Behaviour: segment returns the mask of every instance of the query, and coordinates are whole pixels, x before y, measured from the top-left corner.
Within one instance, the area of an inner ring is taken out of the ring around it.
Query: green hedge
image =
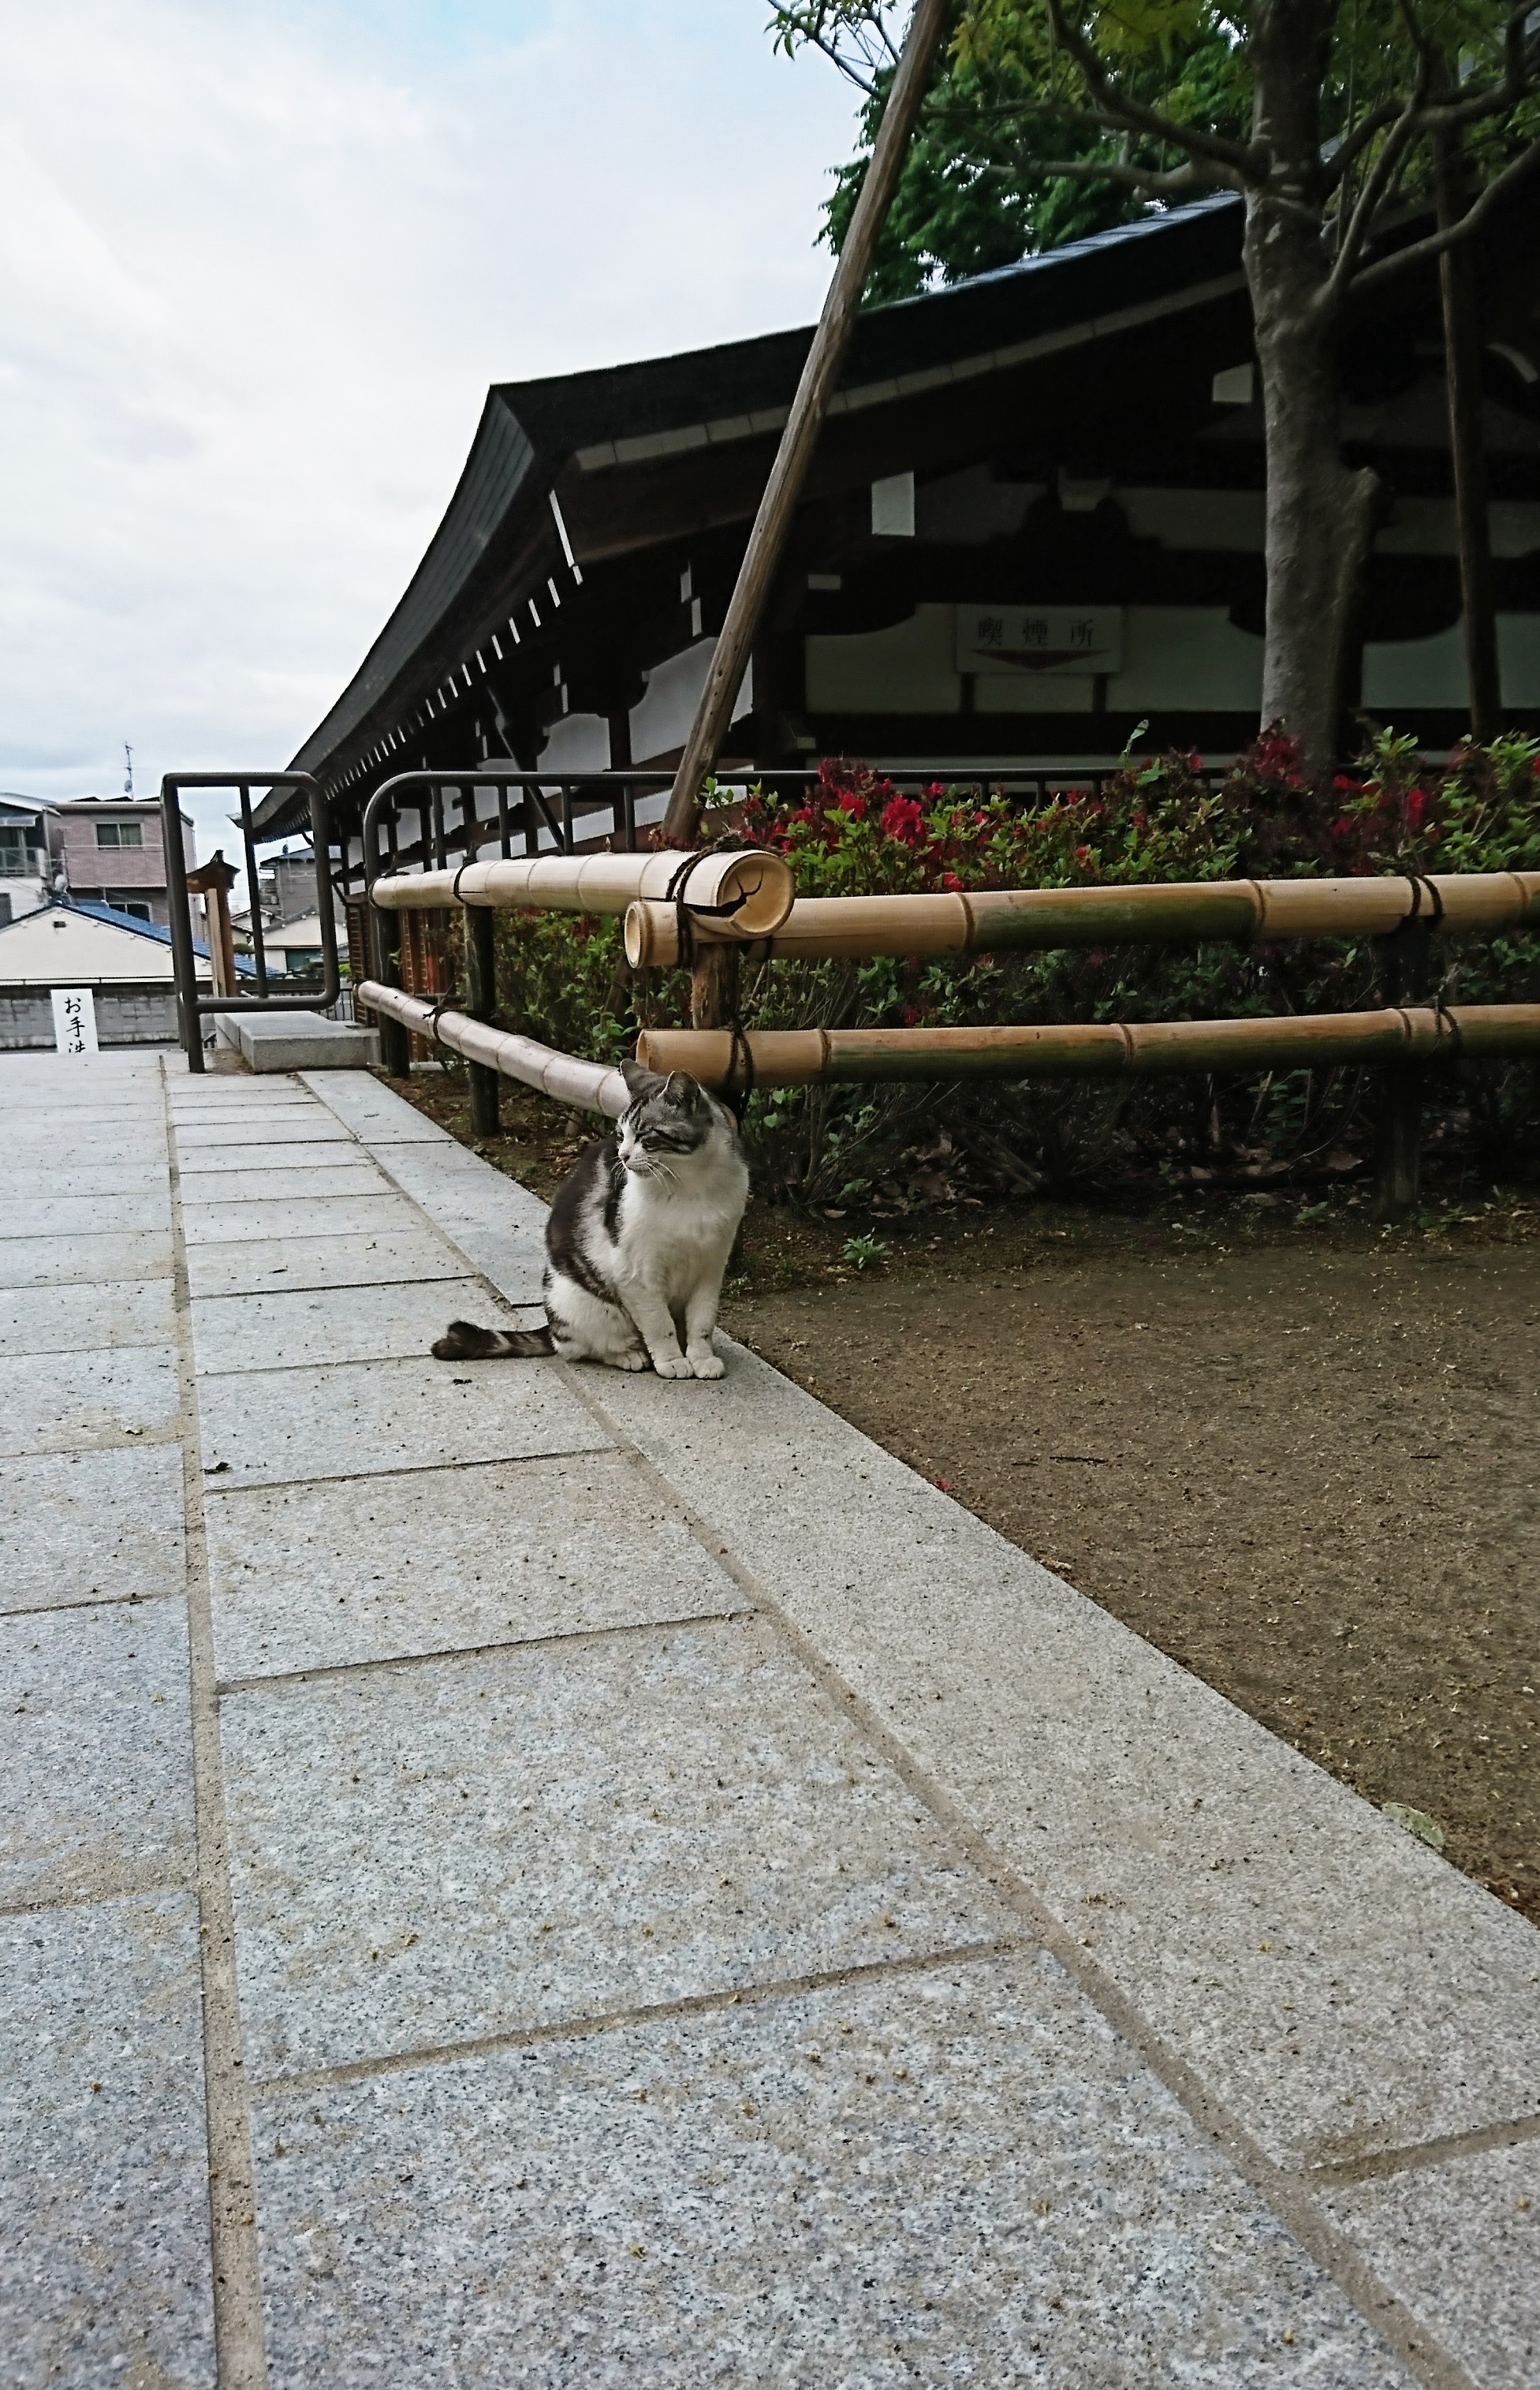
[[[782,806],[757,796],[717,820],[724,833],[753,836],[787,854],[802,895],[1429,870],[1540,869],[1540,741],[1510,738],[1428,767],[1411,739],[1383,734],[1354,776],[1307,785],[1287,739],[1266,736],[1214,787],[1193,757],[1133,758],[1099,792],[1071,790],[1037,809],[939,783],[911,799],[860,764],[826,763],[811,801]],[[1240,1081],[802,1089],[755,1095],[745,1125],[762,1189],[772,1196],[898,1209],[957,1184],[1068,1188],[1163,1167],[1288,1161],[1303,1168],[1366,1137],[1371,1086],[1364,1072],[1314,1070]],[[770,965],[744,974],[740,1015],[748,1027],[1174,1019],[1359,1009],[1377,1001],[1378,956],[1368,940],[1025,953],[941,960]],[[600,1058],[628,1051],[639,1026],[687,1018],[685,974],[629,974],[616,923],[550,914],[498,917],[500,1019],[565,1049]],[[1492,1166],[1521,1167],[1535,1136],[1535,1072],[1509,1065],[1441,1077],[1436,1131],[1469,1142]],[[1439,942],[1438,965],[1450,1001],[1540,998],[1540,937],[1512,935]]]

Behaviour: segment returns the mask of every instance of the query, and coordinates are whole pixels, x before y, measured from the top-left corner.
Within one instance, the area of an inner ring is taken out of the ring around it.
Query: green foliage
[[[860,1274],[884,1264],[891,1258],[891,1249],[880,1238],[869,1233],[851,1235],[842,1242],[841,1256],[846,1265]]]
[[[1215,0],[1119,0],[1117,6],[1061,5],[1058,29],[1046,0],[956,0],[947,49],[925,103],[867,287],[867,302],[900,298],[1022,258],[1209,188],[1243,186],[1236,161],[1251,138],[1253,42],[1260,33],[1293,49],[1306,110],[1299,119],[1330,148],[1362,126],[1350,172],[1305,199],[1325,219],[1353,204],[1383,153],[1389,203],[1427,190],[1432,153],[1425,127],[1404,144],[1392,124],[1418,81],[1421,53],[1433,44],[1457,64],[1462,93],[1494,89],[1502,82],[1504,0],[1451,0],[1426,22],[1395,0],[1355,0],[1353,8],[1320,9],[1321,37],[1303,15],[1279,39],[1277,5],[1215,5]],[[772,8],[772,34],[781,48],[819,47],[865,94],[855,156],[837,172],[821,237],[837,251],[844,238],[894,68],[892,11],[876,0],[806,0]],[[1466,148],[1478,182],[1488,181],[1540,132],[1540,106],[1529,90],[1504,97],[1469,124]],[[1136,177],[1162,177],[1186,169],[1190,179],[1178,188]],[[1227,161],[1205,147],[1215,139],[1232,146]],[[1103,178],[1087,171],[1103,160],[1115,172]]]
[[[814,796],[792,806],[755,798],[737,813],[736,829],[786,853],[802,896],[1416,871],[1540,870],[1540,741],[1509,737],[1431,767],[1409,739],[1384,733],[1354,773],[1319,787],[1304,782],[1289,739],[1267,734],[1216,785],[1191,756],[1135,757],[1097,791],[1070,789],[1028,810],[1000,794],[936,783],[916,799],[858,764],[826,763]],[[1328,1151],[1362,1126],[1369,1084],[1364,1073],[1314,1071],[1239,1082],[797,1087],[756,1094],[745,1121],[759,1186],[772,1197],[898,1210],[945,1192],[967,1156],[982,1182],[1024,1190],[1225,1154],[1294,1161]],[[948,1025],[1200,1018],[1356,1009],[1377,1001],[1379,961],[1369,940],[1015,952],[964,957],[771,963],[743,970],[739,1013],[749,1028]],[[499,977],[505,1022],[571,1052],[618,1059],[642,1026],[687,1020],[687,974],[628,974],[617,923],[564,915],[499,915]],[[1451,942],[1438,963],[1450,1001],[1540,1001],[1540,937],[1508,933]],[[1534,1133],[1534,1072],[1515,1066],[1466,1073],[1462,1091],[1479,1137],[1495,1153],[1510,1152]]]

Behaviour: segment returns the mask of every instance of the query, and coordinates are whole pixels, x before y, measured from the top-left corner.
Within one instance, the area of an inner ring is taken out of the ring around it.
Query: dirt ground
[[[1540,1196],[1493,1189],[1436,1204],[1401,1230],[1374,1227],[1361,1196],[1343,1187],[1324,1199],[1185,1197],[1135,1213],[1032,1201],[880,1224],[887,1256],[855,1268],[845,1247],[870,1224],[752,1208],[723,1313],[729,1330],[1132,1627],[1372,1801],[1403,1805],[1451,1860],[1540,1922],[1540,1537],[1534,1496],[1540,1358]],[[508,1090],[503,1135],[478,1149],[540,1193],[550,1193],[589,1124]],[[462,1079],[421,1073],[412,1099],[470,1143]]]

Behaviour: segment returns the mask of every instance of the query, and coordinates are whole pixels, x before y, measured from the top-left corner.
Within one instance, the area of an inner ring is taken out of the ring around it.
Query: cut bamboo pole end
[[[456,1010],[442,1009],[397,989],[366,980],[356,990],[359,1002],[485,1067],[565,1103],[619,1118],[632,1099],[621,1071],[571,1056],[514,1033],[500,1032]]]
[[[746,1038],[752,1085],[760,1086],[995,1077],[1013,1078],[1248,1072],[1329,1062],[1376,1064],[1540,1053],[1540,1004],[1484,1007],[1387,1009],[1354,1013],[1153,1023],[1076,1023],[1036,1026],[751,1032]],[[635,1059],[655,1072],[686,1072],[712,1088],[742,1084],[741,1049],[727,1031],[648,1030],[638,1037]]]
[[[621,915],[637,899],[653,899],[671,912],[682,902],[693,920],[709,921],[716,936],[733,941],[765,937],[779,928],[792,906],[795,892],[793,872],[784,857],[766,849],[614,853],[504,858],[465,864],[456,869],[386,875],[374,881],[370,893],[375,906],[393,911],[474,906]]]
[[[1442,875],[1421,882],[1404,876],[993,891],[796,899],[775,932],[754,944],[751,959],[803,960],[929,956],[1123,944],[1386,935],[1415,917],[1455,932],[1540,925],[1540,873]],[[635,969],[673,967],[680,958],[676,910],[643,896],[626,909],[626,958]],[[744,932],[726,931],[709,919],[691,923],[699,944]]]

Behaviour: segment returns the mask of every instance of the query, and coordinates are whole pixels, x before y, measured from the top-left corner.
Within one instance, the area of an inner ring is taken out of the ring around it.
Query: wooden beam
[[[695,718],[682,755],[664,822],[664,837],[677,845],[689,842],[698,822],[700,789],[726,731],[760,618],[849,339],[949,12],[949,0],[918,0],[845,239],[754,523]]]

